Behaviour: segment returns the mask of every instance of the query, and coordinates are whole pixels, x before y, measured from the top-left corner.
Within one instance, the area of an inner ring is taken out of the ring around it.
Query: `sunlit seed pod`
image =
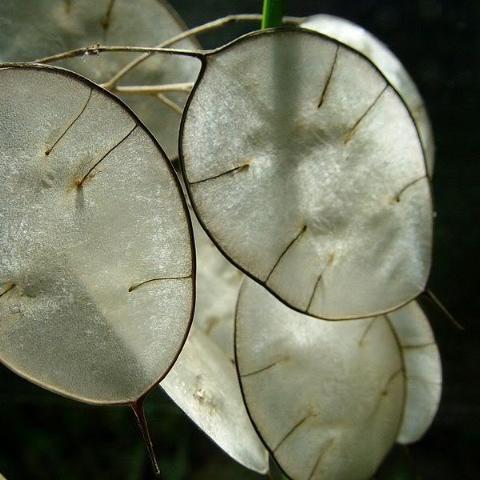
[[[0,5],[0,62],[30,61],[67,50],[99,44],[112,45],[154,46],[180,33],[186,28],[177,14],[167,2],[160,0],[70,0],[1,0]],[[154,96],[124,95],[123,99],[152,131],[170,158],[177,155],[178,132],[180,115]],[[154,55],[126,75],[121,83],[133,85],[191,82],[196,79],[199,69],[199,62],[190,58]],[[102,55],[68,59],[58,64],[81,74],[98,83],[107,82],[121,68],[140,54],[134,53],[102,53]],[[186,100],[186,93],[165,93],[165,95],[182,108]],[[195,40],[187,39],[174,45],[175,47],[189,49],[199,47]]]
[[[194,255],[189,214],[177,178],[161,149],[139,120],[115,97],[76,73],[52,67],[18,66],[0,70],[0,283],[0,360],[20,375],[50,390],[81,401],[99,404],[120,404],[133,402],[156,384],[167,373],[184,343],[193,313],[194,289]]]
[[[424,290],[430,269],[432,234],[432,202],[423,149],[414,122],[402,99],[373,64],[361,54],[316,32],[304,30],[280,30],[249,34],[205,56],[203,69],[185,112],[181,135],[181,161],[193,207],[209,235],[232,262],[294,309],[324,319],[346,319],[372,316],[393,310],[407,303]]]
[[[415,442],[420,439],[427,430],[432,422],[434,417],[438,410],[442,387],[442,370],[439,352],[429,323],[422,310],[416,302],[412,302],[402,308],[387,315],[394,330],[401,348],[404,361],[407,393],[405,409],[401,427],[397,441],[403,444]]]
[[[231,360],[215,342],[199,329],[194,326],[175,365],[160,385],[182,410],[229,455],[247,468],[263,473],[268,470],[268,454],[252,425],[242,398],[235,368]]]
[[[433,173],[435,147],[431,123],[423,100],[414,82],[397,57],[389,50],[387,46],[363,28],[343,18],[324,14],[310,16],[301,26],[319,32],[337,40],[360,52],[373,62],[402,97],[409,109],[416,123],[424,150],[429,174]]]
[[[293,480],[367,480],[372,476],[395,441],[402,421],[405,393],[402,356],[394,335],[386,319],[380,317],[372,323],[371,319],[340,322],[322,321],[291,310],[254,281],[246,279],[241,287],[236,320],[236,357],[241,386],[248,411],[262,439],[283,471]]]

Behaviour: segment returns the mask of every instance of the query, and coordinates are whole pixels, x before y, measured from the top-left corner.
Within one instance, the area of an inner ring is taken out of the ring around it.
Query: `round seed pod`
[[[186,28],[179,16],[165,0],[76,0],[38,0],[34,2],[11,0],[1,0],[0,5],[0,62],[30,61],[64,51],[97,44],[114,45],[154,46],[182,32]],[[180,113],[167,106],[154,96],[123,95],[122,99],[129,105],[154,134],[170,158],[177,156],[178,133]],[[121,83],[134,85],[193,82],[197,77],[200,66],[196,59],[163,55],[154,55],[127,74]],[[98,83],[106,82],[125,65],[137,57],[139,53],[102,53],[101,55],[75,58],[64,60],[59,65],[77,72]],[[167,93],[167,97],[182,109],[186,99],[185,93]],[[199,48],[196,39],[186,39],[174,45],[179,48]]]
[[[334,323],[316,320],[288,308],[256,283],[249,280],[242,285],[237,308],[235,342],[237,366],[242,390],[249,413],[262,439],[283,471],[292,479],[331,479],[366,480],[372,476],[395,441],[408,442],[415,440],[426,430],[438,406],[440,361],[427,321],[414,302],[396,312],[376,318]],[[412,354],[418,348],[423,354]],[[425,339],[430,344],[423,347]]]
[[[194,290],[194,254],[189,214],[175,173],[160,147],[134,114],[115,97],[79,75],[59,68],[30,65],[18,65],[0,69],[0,184],[0,360],[18,374],[45,388],[75,399],[96,404],[123,404],[133,402],[156,384],[170,369],[184,343],[193,314]]]
[[[325,14],[318,14],[308,18],[302,23],[302,27],[322,33],[343,43],[360,52],[376,65],[389,82],[403,98],[415,121],[421,139],[425,154],[429,175],[433,174],[435,147],[432,128],[425,104],[414,82],[400,61],[389,49],[385,44],[363,28],[343,18]]]
[[[318,318],[341,319],[368,317],[393,310],[407,303],[424,290],[430,269],[433,217],[430,188],[423,149],[413,120],[402,98],[372,63],[359,52],[315,32],[297,29],[257,32],[245,36],[205,56],[203,69],[184,113],[181,136],[181,162],[192,205],[210,237],[233,263],[291,307]]]

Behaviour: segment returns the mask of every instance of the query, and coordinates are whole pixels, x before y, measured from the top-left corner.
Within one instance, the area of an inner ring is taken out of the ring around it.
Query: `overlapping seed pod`
[[[433,215],[429,182],[423,149],[414,121],[402,98],[373,63],[362,55],[339,42],[311,31],[297,29],[254,32],[206,55],[203,69],[185,113],[181,135],[181,156],[185,178],[194,209],[209,235],[231,261],[293,308],[316,317],[337,320],[372,316],[393,310],[407,303],[423,291],[429,274]]]
[[[251,280],[246,280],[242,286],[237,310],[235,343],[237,364],[243,394],[249,413],[266,446],[288,477],[297,480],[307,479],[364,480],[372,476],[395,441],[407,443],[418,439],[428,427],[437,409],[441,385],[441,370],[438,352],[428,322],[415,302],[395,312],[376,318],[332,323],[315,319],[292,310]]]

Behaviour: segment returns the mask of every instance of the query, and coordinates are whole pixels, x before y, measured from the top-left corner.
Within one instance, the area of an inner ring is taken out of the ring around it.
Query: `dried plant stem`
[[[171,92],[183,92],[188,93],[192,90],[193,86],[193,82],[186,82],[184,83],[178,83],[155,85],[122,86],[115,86],[111,88],[111,91],[122,94],[130,94],[151,95],[160,93]]]
[[[66,59],[84,55],[98,55],[104,52],[136,52],[152,54],[164,54],[186,56],[197,58],[201,58],[208,52],[204,50],[196,50],[174,49],[158,47],[121,46],[108,46],[97,44],[98,45],[89,46],[75,49],[59,53],[51,56],[40,58],[33,61],[36,63],[50,63]]]
[[[185,31],[159,44],[158,47],[167,47],[172,45],[187,38],[216,29],[221,28],[229,24],[240,22],[260,22],[262,19],[262,15],[258,14],[238,14],[236,15],[229,15],[212,21]],[[110,88],[117,84],[127,73],[151,56],[152,53],[147,53],[136,58],[122,68],[108,81],[104,84],[102,86],[106,88]],[[284,17],[284,23],[299,24],[305,19],[294,17]]]
[[[182,115],[183,111],[183,108],[175,102],[166,96],[160,93],[156,94],[156,98],[163,103],[172,110],[180,115]]]

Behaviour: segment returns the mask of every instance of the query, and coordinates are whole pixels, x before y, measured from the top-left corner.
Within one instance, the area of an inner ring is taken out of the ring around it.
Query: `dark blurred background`
[[[347,18],[363,26],[385,42],[401,60],[417,84],[425,100],[433,123],[437,150],[434,179],[436,210],[434,264],[429,286],[464,326],[464,331],[457,330],[427,299],[422,303],[429,314],[441,350],[444,373],[444,389],[440,410],[432,427],[421,441],[407,448],[396,447],[378,473],[378,479],[480,479],[480,366],[478,271],[480,172],[478,117],[480,113],[480,1],[444,0],[331,0],[315,1],[285,0],[287,15],[305,16],[317,13],[329,13]],[[0,366],[0,471],[9,479],[105,479],[134,480],[151,478],[148,461],[132,413],[126,408],[99,408],[80,404],[39,389]],[[165,477],[170,480],[191,479],[249,479],[262,478],[235,464],[189,421],[177,407],[158,391],[151,395],[145,406]],[[230,13],[259,13],[262,0],[172,0],[171,2],[190,27]],[[231,28],[201,37],[202,44],[207,48],[216,47],[255,26]]]

